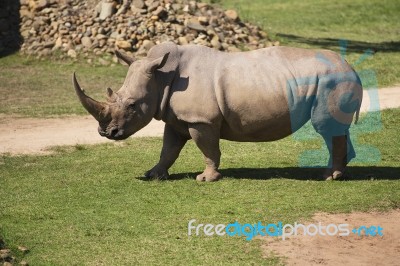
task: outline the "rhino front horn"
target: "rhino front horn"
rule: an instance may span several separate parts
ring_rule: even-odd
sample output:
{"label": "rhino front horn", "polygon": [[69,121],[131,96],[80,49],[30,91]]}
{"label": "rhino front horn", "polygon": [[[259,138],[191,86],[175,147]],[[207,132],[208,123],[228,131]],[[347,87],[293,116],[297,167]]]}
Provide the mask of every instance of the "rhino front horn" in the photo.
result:
{"label": "rhino front horn", "polygon": [[75,71],[73,74],[73,82],[76,93],[78,96],[81,103],[86,110],[98,121],[103,121],[107,118],[107,114],[106,110],[108,109],[107,103],[99,102],[86,95],[82,89],[81,88],[76,78]]}

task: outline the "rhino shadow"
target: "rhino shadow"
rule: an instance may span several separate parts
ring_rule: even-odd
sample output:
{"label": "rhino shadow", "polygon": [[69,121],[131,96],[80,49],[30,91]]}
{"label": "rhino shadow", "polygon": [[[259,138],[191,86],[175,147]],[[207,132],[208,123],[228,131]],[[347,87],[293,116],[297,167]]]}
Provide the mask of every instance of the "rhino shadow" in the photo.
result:
{"label": "rhino shadow", "polygon": [[[362,53],[369,49],[373,51],[374,53],[379,52],[396,52],[400,51],[400,42],[396,41],[386,41],[373,43],[354,40],[348,40],[346,47],[347,50],[351,52],[358,52]],[[304,43],[310,45],[315,45],[323,47],[324,49],[328,49],[332,48],[337,47],[337,44],[342,40],[334,38],[312,38],[295,35],[289,34],[278,33],[277,36],[288,40],[293,42],[300,43]]]}
{"label": "rhino shadow", "polygon": [[[281,179],[303,180],[304,181],[310,180],[317,181],[326,181],[322,178],[323,168],[309,168],[287,167],[277,168],[279,167],[272,167],[270,168],[234,168],[220,169],[221,174],[224,176],[224,179],[251,179],[258,180]],[[400,167],[390,167],[368,166],[351,166],[346,169],[345,177],[339,181],[353,181],[376,180],[400,180]],[[202,172],[188,172],[186,173],[171,174],[167,181],[174,181],[188,178],[193,179]]]}

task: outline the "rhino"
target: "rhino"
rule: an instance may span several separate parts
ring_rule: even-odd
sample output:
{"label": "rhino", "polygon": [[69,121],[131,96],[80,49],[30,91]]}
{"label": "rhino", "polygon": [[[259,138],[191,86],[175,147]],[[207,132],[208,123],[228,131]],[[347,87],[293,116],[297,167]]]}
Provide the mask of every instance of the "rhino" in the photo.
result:
{"label": "rhino", "polygon": [[355,157],[355,151],[350,139],[349,128],[353,120],[357,122],[361,105],[363,90],[359,76],[341,56],[329,50],[315,50],[278,46],[251,51],[230,53],[218,51],[204,46],[190,45],[179,46],[171,42],[157,44],[148,52],[147,57],[138,60],[116,50],[116,56],[130,67],[122,87],[117,91],[107,88],[107,99],[104,103],[97,101],[84,94],[73,72],[73,82],[76,93],[82,105],[99,123],[98,131],[100,135],[112,140],[124,140],[147,125],[153,118],[165,122],[163,144],[159,161],[154,167],[145,173],[146,178],[169,178],[168,170],[178,157],[186,142],[192,139],[203,154],[205,161],[205,170],[196,177],[197,181],[218,181],[222,176],[218,170],[221,154],[219,145],[220,139],[241,142],[266,142],[282,139],[295,132],[311,119],[312,126],[324,139],[329,151],[329,161],[323,177],[328,180],[341,178],[348,162]]}

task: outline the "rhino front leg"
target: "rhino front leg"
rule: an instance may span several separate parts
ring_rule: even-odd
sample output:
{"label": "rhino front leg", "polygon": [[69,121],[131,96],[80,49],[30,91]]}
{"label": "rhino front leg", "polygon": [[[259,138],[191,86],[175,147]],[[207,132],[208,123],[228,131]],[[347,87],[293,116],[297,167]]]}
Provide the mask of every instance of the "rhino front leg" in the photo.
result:
{"label": "rhino front leg", "polygon": [[220,160],[221,153],[219,147],[219,132],[216,128],[206,124],[194,124],[189,127],[189,132],[192,138],[198,147],[202,152],[205,159],[206,167],[203,173],[198,175],[196,178],[197,181],[205,181],[210,182],[219,180],[222,176],[218,171]]}
{"label": "rhino front leg", "polygon": [[145,177],[150,178],[167,179],[169,176],[168,169],[171,167],[178,157],[180,152],[186,143],[187,139],[183,137],[178,133],[170,126],[166,124],[164,130],[163,141],[163,145],[161,153],[159,163],[150,170],[145,173]]}

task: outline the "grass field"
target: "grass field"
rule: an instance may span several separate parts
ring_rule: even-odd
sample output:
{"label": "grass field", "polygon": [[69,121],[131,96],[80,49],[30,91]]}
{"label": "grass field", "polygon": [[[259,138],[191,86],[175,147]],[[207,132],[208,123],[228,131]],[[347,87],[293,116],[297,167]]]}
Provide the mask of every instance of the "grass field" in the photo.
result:
{"label": "grass field", "polygon": [[[361,161],[352,163],[349,172],[350,180],[341,182],[320,182],[321,169],[298,168],[301,153],[322,147],[322,139],[315,139],[310,128],[306,128],[294,137],[271,143],[237,143],[222,141],[222,173],[225,177],[221,182],[208,184],[195,182],[193,177],[204,168],[202,156],[193,142],[189,142],[170,171],[171,179],[167,181],[148,181],[141,179],[143,173],[154,165],[158,159],[162,142],[160,138],[133,139],[117,144],[88,146],[56,147],[54,155],[40,156],[18,156],[0,155],[0,237],[19,259],[25,259],[32,265],[187,265],[191,264],[216,265],[276,265],[283,261],[277,257],[262,258],[260,246],[263,240],[246,241],[243,237],[187,237],[187,222],[194,218],[200,223],[259,222],[291,222],[308,219],[316,212],[340,212],[400,209],[400,156],[398,130],[400,123],[400,109],[385,110],[380,121],[380,114],[363,116],[359,124],[353,127],[357,140]],[[259,0],[250,1],[228,0],[213,0],[226,7],[236,7],[243,19],[259,24],[269,33],[272,39],[279,39],[282,44],[303,47],[339,49],[337,40],[346,39],[348,43],[347,60],[354,65],[368,48],[377,52],[356,66],[357,70],[371,69],[376,71],[379,86],[390,86],[400,83],[399,22],[400,6],[394,1],[336,1],[281,1]],[[80,83],[93,98],[102,99],[107,87],[118,89],[126,74],[126,66],[92,66],[82,62],[39,60],[12,55],[0,59],[0,115],[14,116],[43,117],[86,114],[76,98],[71,82],[72,72],[76,70]],[[368,152],[363,145],[369,145],[379,150],[380,156]],[[24,255],[16,249],[20,245],[28,247],[31,251]]]}
{"label": "grass field", "polygon": [[355,163],[349,170],[351,181],[339,182],[322,182],[318,179],[321,169],[305,169],[297,167],[298,155],[305,150],[318,148],[321,142],[317,140],[300,143],[292,138],[270,143],[250,143],[244,144],[222,141],[222,172],[226,177],[218,183],[196,183],[194,176],[203,169],[203,158],[193,142],[188,143],[177,162],[170,171],[172,175],[169,181],[146,181],[141,179],[143,173],[156,163],[162,142],[159,138],[132,139],[121,145],[107,145],[64,147],[56,148],[57,153],[49,156],[0,157],[1,184],[0,189],[0,233],[13,249],[18,245],[27,246],[31,251],[26,256],[19,255],[34,265],[72,265],[76,264],[95,265],[126,265],[131,264],[181,265],[198,264],[209,265],[222,264],[245,265],[274,264],[279,263],[279,257],[261,258],[260,240],[245,241],[244,237],[187,237],[187,222],[194,218],[200,223],[226,224],[237,220],[241,223],[272,222],[292,222],[306,219],[316,212],[336,212],[367,211],[373,209],[385,210],[400,207],[400,188],[398,163],[400,159],[398,146],[392,144],[398,138],[397,127],[399,123],[400,110],[383,111],[384,131],[361,135],[359,141],[376,147],[382,152],[382,160],[378,163]]}
{"label": "grass field", "polygon": [[25,58],[16,54],[4,58],[0,58],[0,113],[2,114],[32,117],[46,117],[77,114],[81,115],[86,113],[77,100],[72,84],[72,74],[75,70],[80,83],[88,92],[93,97],[100,100],[105,98],[106,88],[110,87],[117,90],[122,84],[128,68],[118,64],[114,66],[94,66],[81,62],[77,63],[69,60],[62,61],[54,61],[46,60],[40,61],[33,58]]}

